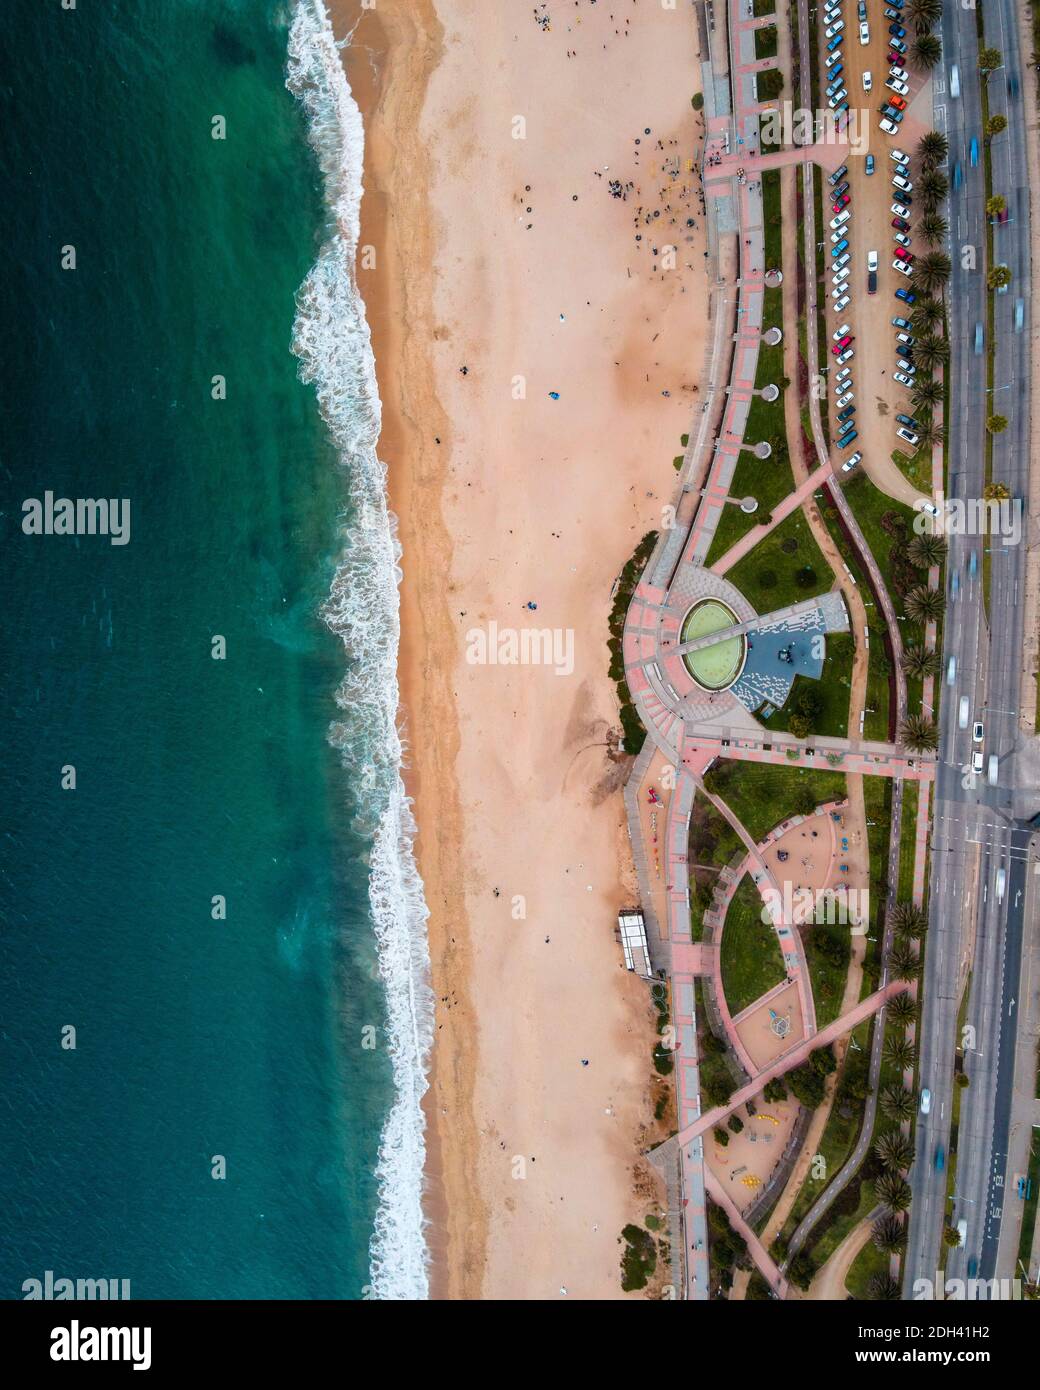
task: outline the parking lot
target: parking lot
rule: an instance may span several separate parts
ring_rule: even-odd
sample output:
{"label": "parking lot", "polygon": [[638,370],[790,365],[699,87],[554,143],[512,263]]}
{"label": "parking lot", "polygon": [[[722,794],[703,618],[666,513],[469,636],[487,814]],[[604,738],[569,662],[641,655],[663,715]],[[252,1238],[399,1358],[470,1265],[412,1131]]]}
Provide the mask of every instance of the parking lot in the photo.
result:
{"label": "parking lot", "polygon": [[[898,256],[908,265],[923,248],[914,234],[919,207],[914,201],[913,188],[917,159],[898,165],[890,156],[896,149],[914,157],[919,137],[931,127],[930,81],[912,69],[892,43],[891,24],[909,30],[896,44],[910,44],[912,28],[898,19],[904,0],[864,0],[830,0],[819,12],[821,53],[821,102],[829,105],[838,96],[849,103],[850,147],[841,177],[823,176],[823,239],[826,281],[821,299],[827,303],[828,406],[833,454],[841,465],[859,453],[858,463],[883,491],[909,502],[918,494],[891,458],[895,448],[914,454],[914,441],[897,439],[896,414],[912,415],[908,385],[913,375],[912,344],[898,342],[893,318],[909,319],[910,305],[895,296],[897,289],[909,293],[909,277],[892,266]],[[846,325],[853,355],[839,362],[833,334]],[[888,101],[904,107],[895,117],[882,115],[880,106]],[[838,441],[851,424],[857,435],[843,448]],[[861,14],[865,13],[869,41],[861,43]],[[895,135],[880,129],[883,118],[892,125]],[[896,350],[909,348],[900,367]],[[901,216],[892,210],[898,201],[908,215]],[[873,293],[868,292],[868,278],[877,283]],[[830,224],[848,214],[841,227]],[[832,32],[840,16],[844,28]],[[868,271],[876,255],[876,273]]]}

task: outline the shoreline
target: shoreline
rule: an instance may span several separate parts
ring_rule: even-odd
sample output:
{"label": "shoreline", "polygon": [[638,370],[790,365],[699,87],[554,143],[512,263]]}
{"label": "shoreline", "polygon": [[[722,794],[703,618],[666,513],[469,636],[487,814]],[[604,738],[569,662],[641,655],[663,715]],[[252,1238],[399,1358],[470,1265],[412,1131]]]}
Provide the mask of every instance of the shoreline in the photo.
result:
{"label": "shoreline", "polygon": [[[364,122],[365,140],[360,248],[375,247],[375,270],[358,269],[358,283],[371,333],[382,412],[378,454],[387,467],[388,497],[402,547],[401,638],[398,662],[401,713],[409,755],[401,772],[417,818],[415,853],[431,914],[428,924],[429,950],[435,990],[449,979],[455,997],[464,998],[468,980],[461,942],[446,938],[436,906],[448,904],[444,883],[460,880],[461,827],[452,767],[459,740],[451,699],[432,700],[429,685],[438,674],[422,656],[438,619],[434,597],[423,593],[423,577],[450,568],[450,541],[437,504],[450,452],[450,427],[437,399],[431,364],[419,347],[405,350],[401,322],[431,324],[433,263],[428,195],[419,125],[429,79],[439,57],[438,25],[430,0],[386,1],[378,10],[361,7],[360,0],[330,0],[330,12],[338,39],[353,30],[353,42],[342,50],[345,70]],[[423,1108],[427,1120],[424,1195],[431,1298],[477,1298],[485,1244],[485,1219],[459,1163],[464,1137],[475,1150],[471,1107],[474,1073],[472,1042],[438,1006],[438,1038],[429,1060]],[[435,718],[438,737],[417,750],[412,731]],[[453,1116],[453,1153],[447,1155],[439,1118],[450,1110]],[[436,782],[437,804],[425,810],[425,781]],[[448,1260],[449,1247],[463,1255],[458,1267]],[[467,1211],[464,1225],[452,1219],[459,1209]],[[425,433],[416,425],[419,417],[430,421]],[[434,765],[424,780],[423,763]],[[436,823],[436,837],[423,829]]]}

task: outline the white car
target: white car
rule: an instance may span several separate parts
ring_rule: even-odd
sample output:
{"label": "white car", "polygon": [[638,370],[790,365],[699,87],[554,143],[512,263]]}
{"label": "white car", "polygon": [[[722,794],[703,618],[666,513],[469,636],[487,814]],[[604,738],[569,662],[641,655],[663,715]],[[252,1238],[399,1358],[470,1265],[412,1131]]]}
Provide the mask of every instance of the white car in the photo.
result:
{"label": "white car", "polygon": [[850,346],[845,349],[837,358],[836,360],[839,365],[842,365],[850,360],[852,360],[855,354],[854,349]]}
{"label": "white car", "polygon": [[838,227],[843,226],[850,220],[851,214],[847,208],[840,212],[830,221],[829,226],[830,230],[836,230]]}
{"label": "white car", "polygon": [[901,150],[896,148],[889,152],[889,157],[895,164],[908,164],[910,160],[910,155]]}
{"label": "white car", "polygon": [[931,1091],[926,1088],[921,1091],[920,1102],[920,1107],[921,1113],[925,1115],[929,1114],[931,1107]]}
{"label": "white car", "polygon": [[830,296],[832,300],[837,300],[843,298],[846,292],[846,282],[848,277],[845,277],[841,282],[832,289]]}
{"label": "white car", "polygon": [[838,312],[845,310],[851,302],[851,298],[846,294],[831,307]]}
{"label": "white car", "polygon": [[859,43],[864,46],[868,44],[870,40],[869,26],[868,22],[864,21],[859,24]]}
{"label": "white car", "polygon": [[825,30],[825,38],[829,40],[833,38],[845,28],[843,19],[839,19]]}
{"label": "white car", "polygon": [[832,339],[835,343],[850,333],[852,328],[847,323],[840,326],[832,335]]}
{"label": "white car", "polygon": [[828,103],[832,111],[841,103],[847,99],[848,93],[846,88],[843,86],[836,93],[828,98]]}
{"label": "white car", "polygon": [[916,372],[916,367],[908,360],[902,357],[897,357],[897,368],[909,376],[913,376]]}
{"label": "white car", "polygon": [[879,122],[879,128],[886,134],[893,136],[898,134],[898,126],[887,118],[882,118]]}
{"label": "white car", "polygon": [[912,193],[913,189],[913,185],[911,181],[897,172],[891,180],[893,186],[902,192],[908,193]]}
{"label": "white car", "polygon": [[972,737],[973,742],[978,743],[982,743],[984,738],[984,726],[981,721],[977,721],[973,724]]}
{"label": "white car", "polygon": [[867,93],[871,92],[873,85],[872,73],[869,70],[865,70],[862,75],[862,81],[863,91]]}
{"label": "white car", "polygon": [[839,370],[836,374],[835,378],[837,382],[845,381],[851,378],[851,369],[846,367]]}
{"label": "white car", "polygon": [[827,57],[826,62],[826,67],[829,69],[842,60],[842,54],[840,48]]}
{"label": "white car", "polygon": [[919,435],[902,426],[897,429],[896,433],[897,437],[903,440],[912,446],[917,446],[919,443]]}
{"label": "white car", "polygon": [[898,272],[908,278],[912,275],[913,271],[911,266],[901,260],[895,259],[892,262],[892,267]]}
{"label": "white car", "polygon": [[875,272],[878,268],[878,254],[876,250],[869,250],[867,254],[867,266],[868,272]]}
{"label": "white car", "polygon": [[[889,76],[903,82],[908,82],[908,71],[897,65],[893,65],[889,71]],[[907,161],[898,161],[902,163]]]}
{"label": "white car", "polygon": [[854,392],[850,390],[846,392],[837,399],[835,403],[835,408],[840,410],[854,401],[855,397]]}
{"label": "white car", "polygon": [[904,233],[898,232],[894,234],[894,241],[901,246],[907,249],[911,248],[912,242],[910,237]]}
{"label": "white car", "polygon": [[848,264],[851,259],[850,253],[845,251],[835,264],[835,268],[838,269]]}
{"label": "white car", "polygon": [[850,277],[850,272],[843,268],[843,270],[832,277],[832,283],[835,289],[839,291],[838,298],[846,291],[848,281]]}
{"label": "white car", "polygon": [[901,96],[907,96],[909,91],[909,87],[906,81],[891,76],[885,83],[886,87]]}
{"label": "white car", "polygon": [[973,773],[981,774],[984,766],[984,757],[981,749],[973,751],[972,755],[971,764]]}
{"label": "white car", "polygon": [[849,472],[862,460],[862,451],[856,451],[846,462],[842,464],[842,471]]}
{"label": "white car", "polygon": [[905,347],[912,348],[915,340],[912,336],[904,332],[898,332],[896,338],[897,344],[905,345]]}
{"label": "white car", "polygon": [[832,245],[837,245],[847,234],[847,228],[839,228],[838,230],[830,234],[830,240]]}
{"label": "white car", "polygon": [[910,208],[896,200],[891,206],[891,211],[894,215],[908,221],[912,215]]}
{"label": "white car", "polygon": [[893,373],[893,379],[899,384],[908,387],[912,387],[913,383],[911,378],[898,371]]}

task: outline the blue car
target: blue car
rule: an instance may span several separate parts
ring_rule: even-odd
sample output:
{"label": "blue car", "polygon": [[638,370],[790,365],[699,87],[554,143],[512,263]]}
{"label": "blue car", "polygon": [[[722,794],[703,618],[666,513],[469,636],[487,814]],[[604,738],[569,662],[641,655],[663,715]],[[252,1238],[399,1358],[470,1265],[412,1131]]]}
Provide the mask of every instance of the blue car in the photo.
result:
{"label": "blue car", "polygon": [[971,1257],[968,1262],[967,1270],[968,1278],[973,1279],[977,1276],[978,1268],[978,1261],[976,1257]]}
{"label": "blue car", "polygon": [[940,1173],[944,1171],[945,1162],[944,1147],[940,1144],[937,1148],[935,1156],[935,1170]]}
{"label": "blue car", "polygon": [[970,143],[970,162],[972,167],[977,167],[978,161],[978,142],[976,137],[973,137]]}
{"label": "blue car", "polygon": [[978,551],[972,550],[970,554],[969,563],[969,576],[974,577],[977,573],[978,563],[977,552]]}
{"label": "blue car", "polygon": [[900,288],[895,291],[895,297],[911,306],[916,300],[916,295],[910,290],[904,288]]}
{"label": "blue car", "polygon": [[844,435],[838,439],[838,448],[844,451],[850,447],[854,440],[858,438],[858,433],[855,429],[851,429]]}
{"label": "blue car", "polygon": [[906,29],[894,22],[889,25],[889,33],[895,38],[899,40],[905,39],[906,35]]}
{"label": "blue car", "polygon": [[963,176],[962,167],[959,161],[955,161],[953,175],[953,187],[955,191],[960,188],[963,182]]}
{"label": "blue car", "polygon": [[867,154],[865,162],[865,174],[869,176],[874,173],[875,165],[875,159],[873,154]]}

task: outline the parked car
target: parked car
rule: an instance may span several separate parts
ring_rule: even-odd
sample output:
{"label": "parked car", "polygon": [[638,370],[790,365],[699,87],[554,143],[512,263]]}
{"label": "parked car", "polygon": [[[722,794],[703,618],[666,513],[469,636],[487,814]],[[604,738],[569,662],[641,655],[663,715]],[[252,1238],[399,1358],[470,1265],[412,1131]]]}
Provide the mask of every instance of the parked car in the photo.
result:
{"label": "parked car", "polygon": [[831,212],[837,212],[848,206],[850,202],[850,194],[843,194],[840,198],[836,198],[832,204]]}
{"label": "parked car", "polygon": [[851,303],[851,299],[849,295],[845,294],[831,307],[836,311],[841,312]]}
{"label": "parked car", "polygon": [[897,164],[908,164],[910,160],[910,155],[898,148],[894,148],[889,153],[889,157],[891,161]]}
{"label": "parked car", "polygon": [[848,264],[851,257],[850,252],[845,251],[835,263],[835,268],[838,269]]}
{"label": "parked car", "polygon": [[894,135],[898,134],[898,125],[890,121],[886,118],[882,118],[879,122],[879,128],[885,133],[889,135]]}
{"label": "parked car", "polygon": [[869,70],[865,70],[862,74],[862,86],[865,93],[871,92],[873,87],[873,81],[872,74]]}
{"label": "parked car", "polygon": [[851,215],[848,211],[842,211],[833,218],[829,224],[830,230],[835,230],[840,226],[844,225],[849,219]]}
{"label": "parked car", "polygon": [[920,442],[920,438],[918,434],[909,430],[904,427],[900,427],[896,432],[896,436],[913,447],[917,446]]}
{"label": "parked car", "polygon": [[906,97],[897,93],[892,96],[888,100],[888,105],[901,113],[905,113],[907,106]]}
{"label": "parked car", "polygon": [[907,31],[899,23],[893,22],[888,27],[889,34],[895,39],[900,41],[905,39]]}
{"label": "parked car", "polygon": [[835,375],[835,380],[839,382],[847,380],[851,378],[851,368],[845,367],[837,371]]}
{"label": "parked car", "polygon": [[826,46],[828,52],[833,52],[841,47],[843,40],[843,36],[840,34],[829,40]]}
{"label": "parked car", "polygon": [[894,253],[895,258],[902,261],[907,264],[912,264],[914,260],[914,255],[903,246],[897,246]]}
{"label": "parked car", "polygon": [[902,175],[897,173],[892,176],[891,183],[901,193],[911,193],[913,189],[913,183]]}
{"label": "parked car", "polygon": [[891,324],[898,329],[905,330],[910,328],[910,321],[904,317],[894,316],[891,320]]}
{"label": "parked car", "polygon": [[890,76],[885,83],[885,87],[898,95],[900,101],[904,101],[909,91],[909,87],[906,81]]}
{"label": "parked car", "polygon": [[916,294],[911,290],[904,287],[899,287],[895,292],[895,297],[901,300],[908,305],[913,305],[916,301]]}
{"label": "parked car", "polygon": [[869,26],[868,22],[864,20],[859,23],[859,41],[862,46],[869,44],[870,38]]}
{"label": "parked car", "polygon": [[884,17],[888,19],[898,21],[900,18],[900,13],[890,5],[884,8],[883,13]]}
{"label": "parked car", "polygon": [[912,244],[912,240],[905,232],[895,232],[893,240],[901,247],[908,250]]}
{"label": "parked car", "polygon": [[902,425],[915,432],[919,429],[918,423],[914,418],[904,414],[897,414],[895,417],[897,423]]}
{"label": "parked car", "polygon": [[909,75],[907,70],[897,64],[893,64],[890,68],[889,75],[890,77],[903,82],[908,82]]}
{"label": "parked car", "polygon": [[841,54],[839,50],[831,53],[829,57],[825,61],[826,65],[828,69],[832,68],[835,64],[841,62]]}
{"label": "parked car", "polygon": [[854,391],[848,390],[836,400],[835,405],[837,409],[842,409],[853,402],[855,398]]}
{"label": "parked car", "polygon": [[831,349],[833,355],[839,356],[849,345],[853,340],[852,335],[846,333]]}
{"label": "parked car", "polygon": [[898,371],[893,373],[893,379],[899,384],[909,388],[913,386],[912,378]]}
{"label": "parked car", "polygon": [[915,339],[909,334],[900,330],[896,336],[896,343],[904,346],[904,352],[907,348],[912,349]]}
{"label": "parked car", "polygon": [[912,214],[909,206],[904,203],[898,202],[893,202],[891,206],[891,210],[893,214],[904,219],[909,219]]}
{"label": "parked car", "polygon": [[902,232],[909,232],[911,224],[902,218],[896,217],[891,220],[891,226]]}
{"label": "parked car", "polygon": [[873,153],[866,155],[865,162],[865,174],[868,176],[873,175],[875,168],[875,159]]}
{"label": "parked car", "polygon": [[842,181],[848,173],[848,164],[842,164],[829,178],[829,183],[833,186]]}
{"label": "parked car", "polygon": [[862,452],[857,450],[847,461],[842,464],[842,471],[847,472],[851,471],[862,459]]}
{"label": "parked car", "polygon": [[836,112],[840,105],[845,102],[848,95],[847,89],[843,86],[836,93],[828,98],[828,104],[832,110]]}
{"label": "parked car", "polygon": [[912,267],[908,264],[898,259],[892,260],[892,267],[904,276],[909,277],[912,273]]}
{"label": "parked car", "polygon": [[832,39],[843,31],[844,27],[844,20],[838,19],[831,25],[825,29],[825,36],[828,40]]}
{"label": "parked car", "polygon": [[906,42],[893,36],[889,40],[889,48],[899,54],[905,54],[907,50]]}
{"label": "parked car", "polygon": [[855,354],[854,348],[850,347],[846,348],[837,359],[838,364],[842,365],[853,358]]}
{"label": "parked car", "polygon": [[898,369],[911,376],[916,373],[916,367],[907,359],[900,356],[897,360],[897,365]]}

